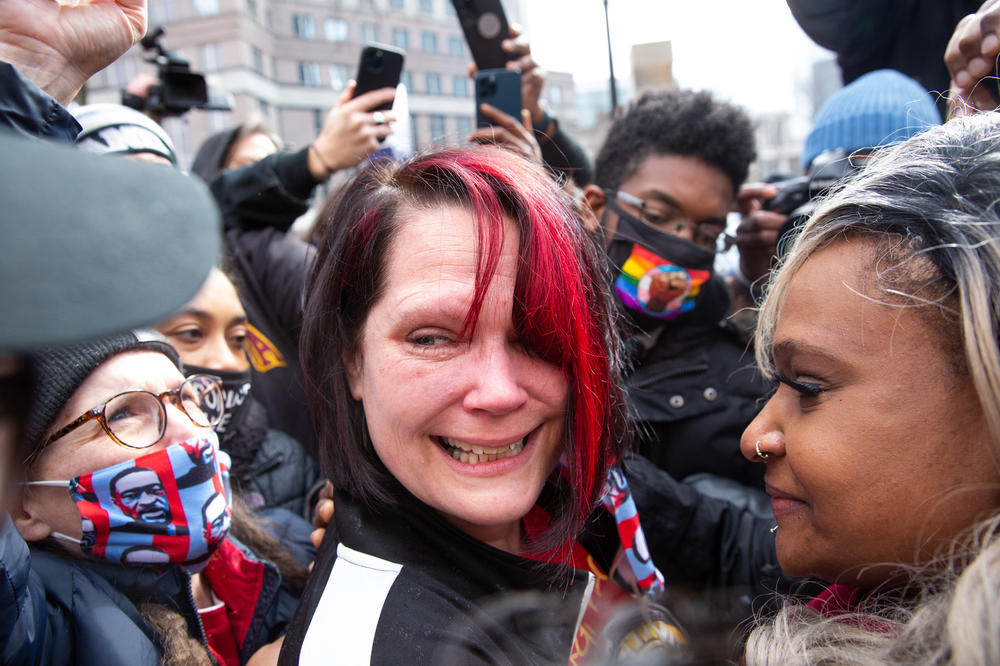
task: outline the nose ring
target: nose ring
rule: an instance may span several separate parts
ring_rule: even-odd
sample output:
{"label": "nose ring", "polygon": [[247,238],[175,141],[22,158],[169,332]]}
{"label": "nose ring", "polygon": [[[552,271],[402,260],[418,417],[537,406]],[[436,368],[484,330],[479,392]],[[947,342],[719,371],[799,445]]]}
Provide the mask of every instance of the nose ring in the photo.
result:
{"label": "nose ring", "polygon": [[762,461],[766,461],[770,454],[762,452],[760,446],[760,439],[755,444],[755,450],[757,457],[761,459]]}

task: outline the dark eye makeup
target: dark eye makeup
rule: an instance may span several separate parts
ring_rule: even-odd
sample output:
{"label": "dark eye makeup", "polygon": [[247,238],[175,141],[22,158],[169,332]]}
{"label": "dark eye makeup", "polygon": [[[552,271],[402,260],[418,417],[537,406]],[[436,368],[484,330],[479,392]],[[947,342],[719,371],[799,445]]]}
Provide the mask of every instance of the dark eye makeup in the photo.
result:
{"label": "dark eye makeup", "polygon": [[794,380],[781,372],[777,372],[777,377],[778,381],[788,386],[802,395],[808,397],[815,397],[824,392],[819,383],[811,382],[805,382]]}

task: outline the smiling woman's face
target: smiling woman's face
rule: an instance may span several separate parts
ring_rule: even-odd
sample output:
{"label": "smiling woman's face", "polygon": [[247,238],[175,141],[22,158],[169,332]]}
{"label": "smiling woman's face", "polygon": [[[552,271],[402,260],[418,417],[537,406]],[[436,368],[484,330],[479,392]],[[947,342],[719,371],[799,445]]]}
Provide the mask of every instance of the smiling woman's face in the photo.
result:
{"label": "smiling woman's face", "polygon": [[872,586],[897,577],[899,570],[883,564],[927,562],[936,550],[980,518],[1000,507],[1000,477],[993,455],[994,446],[969,377],[957,367],[943,336],[956,334],[957,326],[925,307],[886,305],[886,296],[871,284],[872,245],[867,240],[847,239],[814,253],[792,278],[774,334],[773,358],[783,383],[743,435],[742,452],[753,459],[757,442],[768,456],[766,481],[779,527],[776,545],[780,565],[789,576],[816,576],[828,581]]}
{"label": "smiling woman's face", "polygon": [[363,402],[367,425],[376,453],[394,477],[413,494],[471,536],[509,551],[519,550],[519,521],[532,507],[562,452],[568,385],[562,369],[531,354],[520,345],[511,318],[517,262],[518,233],[508,222],[504,249],[471,338],[460,336],[473,294],[477,264],[476,229],[472,215],[457,207],[405,214],[386,260],[385,289],[367,316],[356,358],[345,358],[352,397]]}

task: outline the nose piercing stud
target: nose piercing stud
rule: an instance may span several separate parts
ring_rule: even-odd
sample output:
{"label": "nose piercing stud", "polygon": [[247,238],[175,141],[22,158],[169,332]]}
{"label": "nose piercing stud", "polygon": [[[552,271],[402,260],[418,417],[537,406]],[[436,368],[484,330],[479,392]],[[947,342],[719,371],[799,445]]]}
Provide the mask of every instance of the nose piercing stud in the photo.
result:
{"label": "nose piercing stud", "polygon": [[770,454],[762,452],[760,446],[760,439],[755,444],[755,450],[757,457],[761,459],[762,461],[766,461]]}

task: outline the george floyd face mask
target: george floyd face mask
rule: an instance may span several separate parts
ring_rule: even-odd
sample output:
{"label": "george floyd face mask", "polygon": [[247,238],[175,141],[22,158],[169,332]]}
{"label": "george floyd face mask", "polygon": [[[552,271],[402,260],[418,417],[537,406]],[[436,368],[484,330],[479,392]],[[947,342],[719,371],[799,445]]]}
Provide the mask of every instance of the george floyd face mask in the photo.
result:
{"label": "george floyd face mask", "polygon": [[204,374],[219,377],[224,401],[222,406],[206,405],[210,409],[218,408],[223,411],[223,415],[218,425],[214,428],[221,438],[225,439],[227,433],[235,431],[245,422],[251,403],[249,396],[251,388],[251,372],[249,368],[244,371],[221,370],[185,364],[184,368],[185,376],[189,377],[196,374]]}
{"label": "george floyd face mask", "polygon": [[68,481],[34,481],[23,485],[67,487],[82,517],[82,540],[53,531],[52,537],[77,543],[84,552],[127,566],[164,566],[176,563],[192,574],[200,571],[229,531],[232,514],[228,455],[219,450],[215,432],[209,433],[130,460],[85,474]]}
{"label": "george floyd face mask", "polygon": [[[614,289],[639,328],[649,329],[703,308],[706,304],[705,294],[713,294],[717,291],[705,289],[713,274],[715,254],[688,240],[659,231],[624,210],[612,195],[606,206],[618,216],[618,225],[608,247],[608,256],[614,267]],[[728,302],[720,309],[713,302],[711,310],[719,310],[718,317],[722,317]]]}

